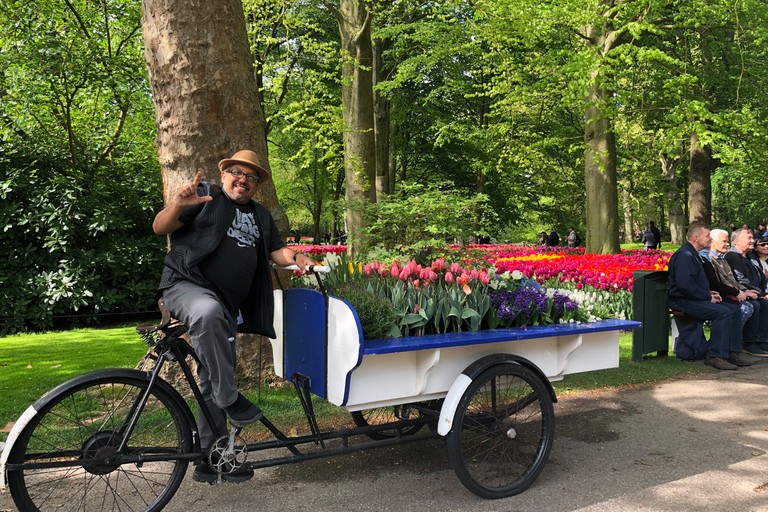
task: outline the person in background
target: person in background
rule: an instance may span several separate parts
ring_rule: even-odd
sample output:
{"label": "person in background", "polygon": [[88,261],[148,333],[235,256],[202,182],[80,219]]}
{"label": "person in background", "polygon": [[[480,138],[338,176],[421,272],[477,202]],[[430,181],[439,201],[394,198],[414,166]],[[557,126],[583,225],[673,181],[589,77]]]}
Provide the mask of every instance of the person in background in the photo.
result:
{"label": "person in background", "polygon": [[555,247],[559,245],[560,241],[559,235],[557,233],[554,228],[551,228],[550,233],[548,237],[548,240],[547,245],[551,247]]}
{"label": "person in background", "polygon": [[567,243],[568,247],[577,247],[579,244],[579,237],[575,230],[573,226],[568,226],[569,233],[567,237]]}
{"label": "person in background", "polygon": [[722,283],[740,290],[739,301],[743,295],[747,300],[740,305],[751,309],[751,314],[745,315],[746,321],[742,331],[743,349],[748,354],[761,357],[768,357],[768,344],[760,344],[760,324],[768,325],[768,312],[760,308],[760,303],[756,302],[757,292],[749,289],[738,281],[725,257],[729,247],[729,236],[727,231],[720,229],[711,230],[712,243],[708,256]]}
{"label": "person in background", "polygon": [[653,250],[656,246],[656,239],[652,231],[649,229],[644,232],[641,242],[643,243],[645,250]]}
{"label": "person in background", "polygon": [[661,247],[661,235],[660,230],[656,226],[654,221],[650,221],[649,224],[649,229],[653,234],[655,238],[655,244],[654,249],[660,249]]}
{"label": "person in background", "polygon": [[754,248],[747,253],[747,260],[755,267],[757,276],[759,280],[759,287],[763,293],[768,293],[768,237],[759,235],[755,237]]}

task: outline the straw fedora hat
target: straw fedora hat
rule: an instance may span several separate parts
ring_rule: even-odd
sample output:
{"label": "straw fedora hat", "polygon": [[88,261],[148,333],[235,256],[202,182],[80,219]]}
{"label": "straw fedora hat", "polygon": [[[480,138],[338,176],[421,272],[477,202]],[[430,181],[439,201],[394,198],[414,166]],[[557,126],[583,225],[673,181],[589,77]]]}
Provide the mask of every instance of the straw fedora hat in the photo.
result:
{"label": "straw fedora hat", "polygon": [[262,183],[264,183],[270,179],[270,173],[260,164],[260,160],[258,156],[255,152],[248,150],[241,150],[236,153],[230,158],[221,160],[218,165],[220,171],[224,172],[226,168],[234,164],[241,164],[249,167],[256,171],[260,178]]}

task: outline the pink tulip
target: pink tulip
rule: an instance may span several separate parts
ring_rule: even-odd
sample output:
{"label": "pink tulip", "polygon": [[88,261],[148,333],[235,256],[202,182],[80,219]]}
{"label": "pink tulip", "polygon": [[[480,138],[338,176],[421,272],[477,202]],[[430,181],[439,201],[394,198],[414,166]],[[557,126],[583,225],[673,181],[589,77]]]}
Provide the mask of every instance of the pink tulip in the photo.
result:
{"label": "pink tulip", "polygon": [[471,288],[466,284],[464,284],[462,289],[465,294],[465,295],[469,295],[471,292]]}
{"label": "pink tulip", "polygon": [[420,307],[417,303],[414,307],[414,312],[417,313],[419,312],[420,308]]}
{"label": "pink tulip", "polygon": [[460,276],[460,277],[456,279],[456,282],[461,285],[465,286],[469,284],[470,280],[470,276],[468,274],[464,273]]}
{"label": "pink tulip", "polygon": [[397,264],[392,264],[392,265],[390,268],[390,273],[392,277],[398,277],[400,273],[400,269],[398,268]]}
{"label": "pink tulip", "polygon": [[400,272],[399,277],[399,278],[401,281],[405,281],[409,279],[410,273],[406,270],[408,269],[404,269]]}
{"label": "pink tulip", "polygon": [[363,266],[363,271],[365,275],[369,276],[372,274],[373,270],[371,265],[369,264],[367,264]]}
{"label": "pink tulip", "polygon": [[458,263],[454,263],[450,265],[449,270],[451,272],[454,274],[460,274],[462,269],[462,268]]}
{"label": "pink tulip", "polygon": [[451,283],[454,281],[454,277],[453,274],[449,271],[448,273],[447,271],[444,278],[446,283]]}
{"label": "pink tulip", "polygon": [[440,258],[436,260],[435,260],[431,266],[435,271],[441,271],[445,269],[445,263],[444,259]]}
{"label": "pink tulip", "polygon": [[490,283],[491,277],[484,271],[482,272],[481,272],[479,276],[479,280],[484,284],[486,285]]}
{"label": "pink tulip", "polygon": [[438,277],[436,273],[431,269],[430,269],[428,273],[428,279],[431,281],[437,281]]}
{"label": "pink tulip", "polygon": [[476,280],[479,278],[479,273],[477,270],[473,269],[470,271],[470,275],[471,279]]}
{"label": "pink tulip", "polygon": [[378,270],[379,274],[383,277],[386,277],[389,273],[388,269],[385,267],[381,266]]}

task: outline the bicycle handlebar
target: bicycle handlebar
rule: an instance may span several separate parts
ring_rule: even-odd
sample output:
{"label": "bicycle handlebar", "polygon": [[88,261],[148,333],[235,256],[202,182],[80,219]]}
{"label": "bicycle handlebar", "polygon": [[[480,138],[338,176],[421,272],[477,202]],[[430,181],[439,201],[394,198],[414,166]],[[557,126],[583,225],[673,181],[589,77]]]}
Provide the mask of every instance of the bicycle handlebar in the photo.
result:
{"label": "bicycle handlebar", "polygon": [[[329,273],[331,270],[329,266],[311,265],[306,265],[306,270],[310,272],[321,273]],[[294,264],[295,265],[282,266],[272,263],[271,265],[273,269],[280,270],[287,270],[300,271],[298,265]]]}

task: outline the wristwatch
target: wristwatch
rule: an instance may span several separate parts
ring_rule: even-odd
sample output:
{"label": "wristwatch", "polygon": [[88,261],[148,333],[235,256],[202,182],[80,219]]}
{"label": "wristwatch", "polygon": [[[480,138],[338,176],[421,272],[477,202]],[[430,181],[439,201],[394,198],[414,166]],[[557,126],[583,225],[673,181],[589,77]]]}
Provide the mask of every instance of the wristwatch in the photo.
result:
{"label": "wristwatch", "polygon": [[303,255],[304,253],[300,251],[296,251],[293,258],[294,262],[295,262],[298,255],[302,254]]}

